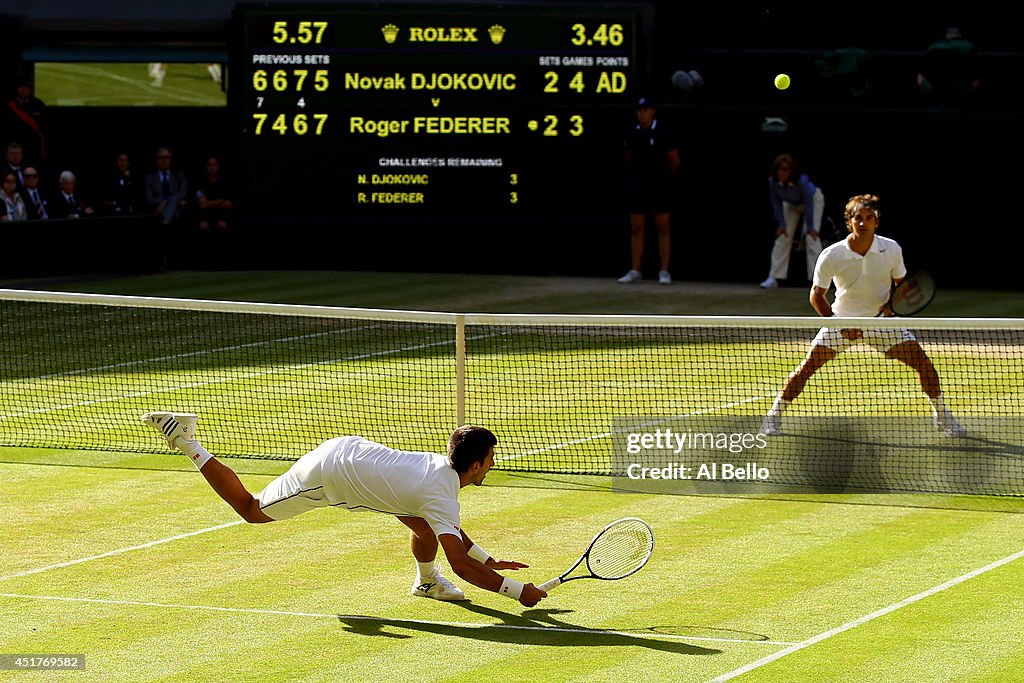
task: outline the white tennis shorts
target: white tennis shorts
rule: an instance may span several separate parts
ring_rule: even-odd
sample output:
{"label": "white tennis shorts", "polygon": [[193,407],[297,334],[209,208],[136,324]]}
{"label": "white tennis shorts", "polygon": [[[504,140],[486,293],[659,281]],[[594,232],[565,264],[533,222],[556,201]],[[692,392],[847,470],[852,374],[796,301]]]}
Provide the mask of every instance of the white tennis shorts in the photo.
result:
{"label": "white tennis shorts", "polygon": [[856,340],[849,340],[842,335],[842,328],[826,328],[819,330],[812,343],[812,347],[816,345],[822,345],[837,351],[841,353],[857,343],[865,343],[883,354],[896,345],[909,341],[916,341],[915,337],[909,330],[897,328],[873,329],[861,329],[863,336]]}
{"label": "white tennis shorts", "polygon": [[296,461],[290,469],[267,485],[265,489],[255,496],[263,513],[275,520],[288,519],[313,509],[330,506],[329,502],[324,494],[323,485],[323,459],[336,445],[337,439],[332,439],[322,444]]}

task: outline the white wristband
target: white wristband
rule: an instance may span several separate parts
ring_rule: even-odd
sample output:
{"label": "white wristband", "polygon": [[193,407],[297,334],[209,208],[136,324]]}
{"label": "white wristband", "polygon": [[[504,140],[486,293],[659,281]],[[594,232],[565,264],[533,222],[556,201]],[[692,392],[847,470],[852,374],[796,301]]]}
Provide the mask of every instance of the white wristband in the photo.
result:
{"label": "white wristband", "polygon": [[491,556],[479,546],[474,543],[471,548],[468,548],[467,555],[481,563],[485,563]]}
{"label": "white wristband", "polygon": [[499,594],[504,595],[518,601],[522,593],[525,584],[521,582],[505,577],[504,577],[501,585],[498,591]]}

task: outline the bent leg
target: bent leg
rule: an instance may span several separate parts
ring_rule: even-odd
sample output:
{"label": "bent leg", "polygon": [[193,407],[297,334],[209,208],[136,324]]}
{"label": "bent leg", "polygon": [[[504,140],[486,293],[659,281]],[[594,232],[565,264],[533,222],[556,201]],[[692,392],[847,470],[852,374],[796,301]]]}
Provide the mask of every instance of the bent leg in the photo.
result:
{"label": "bent leg", "polygon": [[438,544],[437,538],[430,526],[424,519],[417,517],[401,517],[397,518],[410,529],[410,547],[413,555],[418,562],[431,563],[436,559]]}
{"label": "bent leg", "polygon": [[771,258],[770,276],[778,280],[787,279],[793,239],[804,211],[800,205],[794,205],[784,202],[783,206],[786,228],[784,233],[777,236],[773,248]]}
{"label": "bent leg", "polygon": [[916,340],[910,340],[895,345],[884,353],[887,357],[904,363],[915,370],[919,376],[922,389],[927,396],[932,399],[938,398],[941,393],[940,382],[936,368]]}
{"label": "bent leg", "polygon": [[957,437],[965,436],[968,432],[960,423],[945,403],[937,371],[931,361],[916,340],[908,340],[895,345],[884,353],[888,357],[903,362],[915,370],[919,376],[922,389],[928,398],[933,410],[934,426],[946,436]]}
{"label": "bent leg", "polygon": [[784,384],[781,396],[782,401],[791,402],[801,393],[806,383],[823,365],[836,357],[839,351],[823,345],[817,344],[811,348],[806,357],[787,379]]}
{"label": "bent leg", "polygon": [[[760,434],[773,435],[781,434],[783,414],[790,404],[802,391],[806,383],[812,375],[826,363],[837,356],[839,351],[823,344],[818,342],[818,336],[805,358],[797,368],[787,378],[782,389],[775,399],[760,428]],[[826,334],[826,330],[822,330],[819,336]]]}

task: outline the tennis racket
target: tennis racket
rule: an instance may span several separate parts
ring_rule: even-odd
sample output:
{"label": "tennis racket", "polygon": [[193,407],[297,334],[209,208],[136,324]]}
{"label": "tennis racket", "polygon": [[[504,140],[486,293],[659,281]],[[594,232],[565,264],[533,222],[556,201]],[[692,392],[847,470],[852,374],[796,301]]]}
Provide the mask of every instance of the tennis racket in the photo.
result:
{"label": "tennis racket", "polygon": [[934,278],[926,272],[919,271],[909,275],[891,292],[888,305],[896,316],[909,316],[919,312],[930,304],[936,294],[936,286]]}
{"label": "tennis racket", "polygon": [[648,561],[653,551],[654,545],[653,531],[647,523],[637,518],[623,518],[604,527],[593,539],[588,548],[572,567],[561,575],[537,587],[546,592],[565,582],[582,578],[590,578],[606,580],[615,580],[624,578],[640,570]]}

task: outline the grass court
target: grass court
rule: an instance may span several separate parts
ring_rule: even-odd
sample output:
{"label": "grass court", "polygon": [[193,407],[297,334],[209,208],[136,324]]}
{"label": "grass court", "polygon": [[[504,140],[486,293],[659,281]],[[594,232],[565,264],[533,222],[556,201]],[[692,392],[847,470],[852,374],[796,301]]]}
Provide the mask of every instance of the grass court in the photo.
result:
{"label": "grass court", "polygon": [[[579,581],[560,587],[533,610],[455,579],[467,592],[467,603],[441,603],[408,595],[415,573],[403,525],[383,515],[327,510],[264,526],[242,524],[181,455],[163,454],[158,438],[138,424],[138,448],[73,450],[47,447],[42,427],[39,448],[0,448],[0,468],[7,514],[0,545],[0,653],[85,654],[86,670],[58,675],[98,681],[376,681],[580,680],[773,681],[787,680],[968,681],[1014,680],[1024,662],[1016,635],[1024,622],[1016,597],[1024,574],[1021,546],[1024,517],[1020,498],[914,494],[826,494],[677,496],[612,492],[608,478],[494,469],[482,488],[466,488],[460,497],[465,530],[492,555],[531,564],[514,578],[540,583],[568,568],[601,525],[630,515],[649,521],[656,535],[655,555],[641,572],[620,582]],[[751,285],[622,286],[595,280],[337,273],[172,273],[152,277],[16,283],[38,289],[413,309],[532,312],[809,314],[804,290],[762,291]],[[502,428],[538,426],[538,444],[557,445],[549,424],[586,424],[583,414],[608,410],[619,386],[637,382],[628,357],[610,359],[620,373],[581,389],[575,410],[553,415],[545,409],[559,389],[587,377],[557,377],[544,389],[527,384],[540,358],[501,359],[496,346],[477,369],[485,376],[514,369],[519,377],[501,392],[477,394],[473,401],[499,436],[498,458],[528,451],[528,444],[502,444]],[[796,344],[756,378],[724,346],[716,353],[718,374],[699,383],[676,372],[651,370],[644,379],[666,403],[650,408],[669,411],[749,396],[751,416],[765,410],[777,385],[805,350]],[[102,394],[102,382],[130,372],[134,385],[167,388],[156,396],[111,399],[82,413],[126,416],[188,399],[155,370],[141,365],[102,374],[80,390],[83,396]],[[1013,295],[940,292],[930,316],[1021,316]],[[977,404],[959,406],[967,416],[1010,410],[999,398],[1021,383],[1019,359],[990,356],[992,383],[971,388]],[[372,392],[372,379],[388,368],[353,359],[338,362],[355,406]],[[397,424],[443,420],[444,409],[418,405],[442,384],[427,382],[414,400],[392,406]],[[254,492],[288,467],[288,461],[227,459]],[[280,389],[302,392],[301,376],[273,373],[261,404],[274,421],[308,421],[267,401]],[[38,408],[62,383],[84,379],[17,377],[19,399]],[[216,454],[216,433],[232,420],[229,412],[200,417],[198,434]],[[216,392],[244,394],[255,368],[229,368],[238,375],[218,384]],[[527,410],[504,416],[501,397],[523,385]],[[654,357],[667,366],[680,363],[671,345],[654,345]],[[955,379],[957,358],[934,349],[936,364]],[[596,438],[574,449],[598,458],[608,445]],[[337,423],[313,421],[313,436],[334,436]],[[558,350],[578,357],[607,356],[609,348]],[[222,361],[198,366],[205,373],[228,372]]]}

